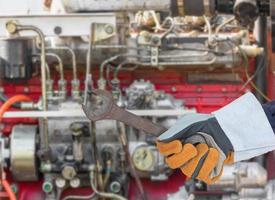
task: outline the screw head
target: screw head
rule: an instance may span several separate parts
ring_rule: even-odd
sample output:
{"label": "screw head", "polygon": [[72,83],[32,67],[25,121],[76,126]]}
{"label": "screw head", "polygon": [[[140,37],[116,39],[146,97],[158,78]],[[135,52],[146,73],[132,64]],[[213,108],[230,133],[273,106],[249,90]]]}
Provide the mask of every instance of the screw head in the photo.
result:
{"label": "screw head", "polygon": [[78,188],[80,185],[80,179],[78,178],[72,178],[74,179],[70,180],[70,186],[73,188]]}
{"label": "screw head", "polygon": [[8,21],[6,24],[6,30],[9,32],[7,33],[14,34],[17,32],[17,26],[16,22],[11,20],[12,21]]}
{"label": "screw head", "polygon": [[55,180],[55,185],[59,188],[64,188],[66,184],[66,182],[63,178],[59,177]]}
{"label": "screw head", "polygon": [[75,169],[73,168],[75,167],[69,166],[65,166],[62,171],[62,175],[65,179],[69,180],[73,179],[76,175],[77,174]]}
{"label": "screw head", "polygon": [[114,33],[114,27],[111,25],[106,25],[104,29],[106,33],[111,35],[112,34]]}

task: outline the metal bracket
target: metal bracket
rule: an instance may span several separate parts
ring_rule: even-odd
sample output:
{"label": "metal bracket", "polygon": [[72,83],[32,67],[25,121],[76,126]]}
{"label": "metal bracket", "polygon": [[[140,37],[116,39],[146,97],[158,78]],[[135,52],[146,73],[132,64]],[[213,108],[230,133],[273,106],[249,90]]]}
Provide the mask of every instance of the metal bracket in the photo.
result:
{"label": "metal bracket", "polygon": [[[85,36],[89,36],[91,31],[90,29],[92,23],[101,24],[105,24],[105,26],[107,21],[109,26],[105,27],[105,31],[111,31],[110,27],[116,27],[116,17],[114,13],[97,13],[93,14],[79,14],[57,15],[42,15],[20,16],[0,16],[0,37],[7,37],[8,35],[6,31],[6,26],[7,22],[11,21],[15,21],[19,23],[19,24],[30,25],[34,26],[38,28],[43,32],[46,37],[57,36],[64,37]],[[37,36],[31,31],[25,31],[19,34],[22,36]]]}
{"label": "metal bracket", "polygon": [[159,48],[157,47],[151,47],[151,65],[154,66],[158,66],[159,62],[158,57],[159,59]]}

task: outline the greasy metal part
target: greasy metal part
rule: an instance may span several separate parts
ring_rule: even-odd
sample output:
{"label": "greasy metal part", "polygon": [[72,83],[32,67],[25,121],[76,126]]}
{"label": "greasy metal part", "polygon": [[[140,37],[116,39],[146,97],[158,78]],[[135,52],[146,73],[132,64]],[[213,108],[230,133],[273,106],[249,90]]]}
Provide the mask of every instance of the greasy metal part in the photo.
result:
{"label": "greasy metal part", "polygon": [[76,55],[73,49],[69,47],[63,46],[52,47],[54,46],[50,47],[46,47],[47,50],[61,50],[68,51],[71,55],[72,62],[73,74],[73,80],[78,80],[77,75],[77,70]]}
{"label": "greasy metal part", "polygon": [[184,10],[183,13],[184,15],[195,16],[212,15],[215,13],[215,0],[192,0],[194,1],[186,0],[180,0],[177,2],[182,1],[183,1],[183,5],[181,6]]}
{"label": "greasy metal part", "polygon": [[53,98],[54,94],[54,88],[53,90],[54,81],[50,79],[46,81],[46,92],[47,90],[46,94],[47,92],[47,97],[49,100]]}
{"label": "greasy metal part", "polygon": [[95,168],[94,168],[92,169],[91,170],[91,171],[89,175],[90,177],[90,183],[93,191],[99,196],[104,198],[108,198],[120,200],[127,200],[127,199],[119,195],[113,193],[109,193],[101,192],[97,189],[94,182],[95,180]]}
{"label": "greasy metal part", "polygon": [[244,26],[248,26],[253,25],[254,21],[255,22],[259,15],[259,8],[257,2],[257,0],[236,0],[234,4],[233,11],[236,18],[240,23],[240,24]]}
{"label": "greasy metal part", "polygon": [[[31,31],[36,33],[39,37],[41,45],[41,59],[40,57],[41,63],[41,76],[42,104],[42,109],[43,111],[47,111],[47,107],[48,103],[47,100],[46,81],[46,64],[47,66],[46,59],[45,41],[45,37],[43,33],[40,29],[35,26],[31,25],[21,25],[14,21],[8,21],[7,23],[6,21],[6,26],[10,34],[20,33],[26,31]],[[42,122],[42,126],[44,127],[43,139],[45,140],[45,149],[48,150],[49,146],[47,124],[47,119],[45,118],[43,118],[41,122]],[[9,29],[9,27],[15,27],[15,29]]]}
{"label": "greasy metal part", "polygon": [[[85,36],[89,36],[90,32],[90,28],[89,26],[93,23],[106,23],[111,24],[115,27],[116,19],[115,14],[111,13],[95,13],[91,14],[76,14],[44,15],[35,15],[15,16],[9,17],[11,16],[0,16],[0,27],[5,27],[8,21],[11,20],[15,21],[21,24],[30,24],[38,28],[43,32],[45,36],[50,37],[70,37]],[[23,36],[35,36],[34,32],[27,31],[19,35]],[[0,37],[5,37],[8,35],[4,29],[0,29]],[[72,28],[72,24],[77,24],[77,28]],[[60,32],[56,32],[57,29],[62,31]],[[11,31],[13,29],[11,25],[10,27]]]}
{"label": "greasy metal part", "polygon": [[112,96],[109,92],[102,90],[93,90],[90,96],[90,100],[88,101],[86,105],[83,105],[83,109],[87,117],[92,121],[97,121],[105,119],[109,119],[116,120],[122,122],[139,130],[141,130],[149,134],[152,134],[157,136],[166,131],[166,129],[147,120],[133,114],[117,106],[113,100]]}
{"label": "greasy metal part", "polygon": [[83,101],[85,105],[87,103],[88,95],[88,90],[90,89],[92,82],[91,65],[91,59],[92,55],[91,54],[93,50],[94,41],[95,29],[95,24],[93,23],[92,22],[89,26],[90,30],[89,31],[89,43],[88,50],[86,56],[86,67],[85,82],[84,95],[84,99]]}
{"label": "greasy metal part", "polygon": [[77,174],[77,173],[74,167],[70,166],[65,166],[62,171],[61,173],[63,177],[67,180],[72,180]]}
{"label": "greasy metal part", "polygon": [[114,36],[115,36],[117,31],[115,26],[111,24],[107,23],[93,23],[94,34],[92,40],[94,41],[92,42],[97,42],[108,39]]}
{"label": "greasy metal part", "polygon": [[244,188],[251,188],[264,187],[267,183],[267,172],[259,163],[249,162],[242,162],[229,166],[225,166],[223,174],[220,180],[212,185],[208,185],[208,190],[211,191],[215,190],[215,191],[219,190],[220,191],[239,191]]}
{"label": "greasy metal part", "polygon": [[52,57],[55,58],[58,62],[59,69],[60,79],[60,80],[64,81],[64,68],[62,59],[56,54],[54,53],[46,53],[47,58],[48,57]]}
{"label": "greasy metal part", "polygon": [[10,80],[27,79],[31,77],[31,70],[32,72],[31,65],[32,65],[31,60],[31,48],[30,48],[32,40],[28,38],[11,38],[13,39],[8,39],[0,40],[0,78],[5,78],[3,79]]}
{"label": "greasy metal part", "polygon": [[0,179],[2,180],[6,178],[5,176],[5,172],[4,170],[6,166],[6,165],[5,158],[6,160],[5,151],[6,153],[5,146],[5,140],[4,138],[0,138]]}
{"label": "greasy metal part", "polygon": [[19,181],[37,181],[38,179],[38,168],[36,158],[36,142],[37,126],[27,125],[16,125],[13,129],[11,134],[10,143],[10,156],[11,170],[14,180]]}
{"label": "greasy metal part", "polygon": [[83,0],[79,1],[71,0],[65,0],[67,1],[63,1],[64,6],[67,12],[77,12],[84,11],[97,12],[101,11],[105,12],[128,11],[133,12],[141,10],[152,10],[165,11],[169,11],[171,3],[170,0],[133,0],[129,1],[119,0],[111,0],[101,1],[100,3],[96,0]]}
{"label": "greasy metal part", "polygon": [[79,162],[81,162],[82,161],[84,157],[83,152],[83,140],[82,142],[83,131],[84,125],[80,123],[73,123],[70,128],[72,132],[73,138],[73,155],[75,160]]}
{"label": "greasy metal part", "polygon": [[132,174],[133,175],[138,188],[142,199],[145,200],[146,200],[146,198],[143,186],[141,181],[136,170],[132,159],[130,155],[129,148],[129,143],[127,138],[125,129],[125,125],[120,122],[116,123],[118,124],[119,136],[120,142],[123,148],[123,150],[127,158],[128,163],[130,167],[130,170]]}
{"label": "greasy metal part", "polygon": [[60,79],[58,82],[58,96],[61,100],[65,100],[67,96],[67,81],[65,80]]}

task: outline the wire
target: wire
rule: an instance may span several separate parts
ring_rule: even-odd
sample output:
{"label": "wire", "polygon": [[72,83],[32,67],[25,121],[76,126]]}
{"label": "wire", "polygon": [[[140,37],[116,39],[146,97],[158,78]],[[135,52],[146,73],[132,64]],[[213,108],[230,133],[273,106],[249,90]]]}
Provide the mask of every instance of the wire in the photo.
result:
{"label": "wire", "polygon": [[122,69],[124,65],[131,64],[133,64],[139,66],[144,66],[144,64],[136,61],[126,61],[128,60],[125,61],[118,65],[119,66],[115,69],[114,74],[114,79],[117,79],[118,78],[118,74],[121,69]]}
{"label": "wire", "polygon": [[244,60],[245,71],[246,77],[246,78],[251,81],[249,82],[252,87],[267,101],[269,102],[272,100],[266,95],[261,91],[262,90],[258,88],[252,80],[253,80],[249,74],[249,63],[248,58],[246,54],[240,46],[236,44],[231,40],[228,41],[230,41],[238,48],[240,53]]}
{"label": "wire", "polygon": [[96,194],[104,198],[108,198],[120,200],[125,200],[127,199],[119,195],[113,193],[109,193],[103,192],[98,191],[94,183],[95,176],[95,172],[93,171],[91,171],[90,174],[90,182],[92,189],[95,193]]}
{"label": "wire", "polygon": [[[4,103],[9,99],[2,93],[0,93],[0,101],[4,102]],[[21,108],[21,104],[20,103],[16,103],[12,105],[12,107],[17,108]]]}
{"label": "wire", "polygon": [[1,180],[1,183],[6,191],[8,195],[9,199],[10,200],[16,200],[16,197],[12,189],[11,188],[11,187],[8,181],[4,179],[5,180]]}
{"label": "wire", "polygon": [[118,130],[119,135],[119,139],[120,141],[127,158],[130,169],[137,185],[137,187],[140,193],[142,200],[147,200],[144,189],[142,183],[134,166],[132,159],[130,155],[128,143],[127,137],[125,131],[125,125],[123,123],[119,122],[118,121],[119,132]]}
{"label": "wire", "polygon": [[205,21],[208,31],[208,41],[210,45],[213,41],[212,36],[212,28],[210,22],[205,15],[203,17]]}
{"label": "wire", "polygon": [[14,104],[20,102],[26,102],[33,101],[30,98],[24,95],[16,95],[14,96],[9,99],[1,106],[0,111],[0,122],[2,121],[4,113]]}
{"label": "wire", "polygon": [[222,23],[216,28],[215,32],[216,36],[224,26],[234,21],[235,19],[235,17],[236,16],[232,17],[226,20]]}
{"label": "wire", "polygon": [[260,67],[256,69],[255,73],[251,76],[250,75],[250,79],[249,79],[245,82],[240,90],[243,90],[249,83],[250,85],[251,80],[252,82],[256,76],[264,69],[264,64],[265,66],[264,59],[265,61],[264,57],[262,57],[259,63]]}
{"label": "wire", "polygon": [[104,79],[104,69],[107,64],[116,60],[119,58],[123,57],[138,58],[150,58],[150,56],[144,56],[133,54],[123,53],[125,54],[119,54],[114,56],[107,59],[103,62],[101,63],[100,68],[100,79]]}
{"label": "wire", "polygon": [[94,198],[96,194],[94,192],[91,194],[86,196],[74,195],[67,196],[62,199],[63,200],[75,199],[80,200],[84,200],[88,199],[89,200]]}

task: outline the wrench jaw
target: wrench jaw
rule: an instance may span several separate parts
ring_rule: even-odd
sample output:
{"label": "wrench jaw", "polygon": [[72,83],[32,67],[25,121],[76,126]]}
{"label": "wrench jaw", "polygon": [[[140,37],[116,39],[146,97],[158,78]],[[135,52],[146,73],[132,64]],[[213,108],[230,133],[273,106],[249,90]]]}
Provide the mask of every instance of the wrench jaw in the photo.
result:
{"label": "wrench jaw", "polygon": [[106,120],[110,119],[115,120],[122,122],[139,130],[141,130],[149,134],[156,136],[158,136],[166,130],[165,128],[156,124],[155,124],[148,120],[141,117],[135,115],[117,106],[113,100],[112,95],[108,91],[100,90],[94,90],[94,91],[90,93],[87,103],[87,104],[82,106],[85,113],[88,118],[92,121],[97,121],[106,119]]}
{"label": "wrench jaw", "polygon": [[95,121],[99,121],[104,119],[108,119],[109,118],[109,114],[112,109],[114,103],[113,103],[111,94],[109,92],[102,90],[92,90],[94,91],[90,92],[86,105],[82,105],[82,108],[84,112],[88,119],[95,122]]}

